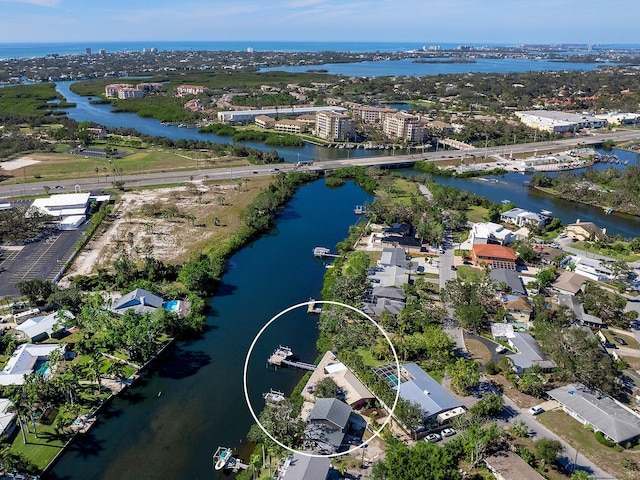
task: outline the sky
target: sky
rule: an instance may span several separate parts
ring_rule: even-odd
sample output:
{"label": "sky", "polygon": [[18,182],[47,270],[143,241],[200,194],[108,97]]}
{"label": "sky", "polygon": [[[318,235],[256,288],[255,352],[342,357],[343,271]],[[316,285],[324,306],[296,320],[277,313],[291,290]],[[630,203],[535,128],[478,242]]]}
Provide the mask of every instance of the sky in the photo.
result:
{"label": "sky", "polygon": [[637,0],[58,0],[0,0],[0,43],[107,41],[286,41],[407,42],[415,42],[420,45],[438,42],[447,43],[503,43],[510,44],[533,43],[638,43],[637,31],[640,24],[640,11]]}

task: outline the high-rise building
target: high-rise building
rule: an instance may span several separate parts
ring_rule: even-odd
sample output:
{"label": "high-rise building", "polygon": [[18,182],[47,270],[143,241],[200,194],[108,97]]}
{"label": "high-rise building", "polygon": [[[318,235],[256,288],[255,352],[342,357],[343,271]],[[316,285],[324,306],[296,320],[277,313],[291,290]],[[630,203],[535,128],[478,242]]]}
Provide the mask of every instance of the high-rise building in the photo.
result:
{"label": "high-rise building", "polygon": [[85,50],[85,51],[87,55],[91,55],[92,54],[92,50],[91,47],[87,47]]}
{"label": "high-rise building", "polygon": [[347,141],[354,137],[355,133],[355,121],[347,115],[333,111],[321,111],[316,113],[316,135],[320,137],[333,141]]}

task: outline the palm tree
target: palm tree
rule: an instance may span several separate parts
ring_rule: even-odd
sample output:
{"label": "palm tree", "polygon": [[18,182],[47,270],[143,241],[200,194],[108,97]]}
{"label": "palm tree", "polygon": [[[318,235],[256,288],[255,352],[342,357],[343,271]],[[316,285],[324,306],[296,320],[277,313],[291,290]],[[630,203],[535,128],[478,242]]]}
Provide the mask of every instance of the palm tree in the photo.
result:
{"label": "palm tree", "polygon": [[116,379],[121,380],[124,378],[125,372],[125,368],[123,364],[119,361],[113,360],[110,364],[107,370],[107,374],[112,376]]}
{"label": "palm tree", "polygon": [[104,360],[100,352],[94,354],[92,358],[87,365],[89,370],[90,376],[92,380],[96,381],[98,389],[98,393],[102,392],[101,391],[101,384],[102,374],[101,370],[104,364]]}
{"label": "palm tree", "polygon": [[26,414],[26,405],[24,401],[23,395],[23,391],[16,392],[11,398],[12,406],[8,409],[16,414],[23,440],[23,444],[26,444],[27,442],[23,418]]}

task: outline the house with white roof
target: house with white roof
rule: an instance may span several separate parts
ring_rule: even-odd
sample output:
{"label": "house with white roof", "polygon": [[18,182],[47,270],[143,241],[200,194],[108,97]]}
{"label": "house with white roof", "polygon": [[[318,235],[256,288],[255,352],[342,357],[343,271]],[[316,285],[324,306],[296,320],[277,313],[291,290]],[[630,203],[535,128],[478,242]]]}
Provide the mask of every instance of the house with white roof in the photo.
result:
{"label": "house with white roof", "polygon": [[46,215],[59,219],[63,217],[85,215],[88,207],[91,194],[88,192],[83,193],[56,194],[48,197],[35,199],[27,212],[27,216],[32,211],[37,210]]}
{"label": "house with white roof", "polygon": [[574,266],[573,271],[577,274],[592,280],[595,281],[605,281],[612,280],[613,276],[611,270],[600,260],[574,255],[564,259],[561,265],[563,268],[567,268],[570,264]]}
{"label": "house with white roof", "polygon": [[64,345],[54,344],[42,344],[38,345],[26,343],[19,346],[14,352],[2,371],[0,371],[0,385],[22,385],[24,382],[24,376],[30,374],[36,370],[42,371],[46,378],[48,376],[48,369],[46,366],[47,357],[54,351],[59,350],[63,355],[64,351]]}
{"label": "house with white roof", "polygon": [[15,328],[22,332],[27,337],[30,342],[36,342],[48,339],[55,333],[62,331],[65,327],[63,325],[66,319],[74,319],[75,317],[70,311],[57,311],[48,315],[35,317],[27,320]]}
{"label": "house with white roof", "polygon": [[486,222],[484,223],[476,223],[471,227],[469,240],[471,244],[482,244],[493,243],[501,245],[508,245],[512,243],[516,240],[516,234],[502,226],[502,225],[490,222]]}
{"label": "house with white roof", "polygon": [[14,405],[9,399],[5,398],[0,398],[0,437],[4,438],[8,438],[16,427],[15,421],[16,413],[13,409]]}
{"label": "house with white roof", "polygon": [[640,436],[640,416],[632,410],[609,396],[602,394],[590,389],[579,383],[567,385],[548,391],[547,395],[557,401],[562,407],[564,411],[584,425],[590,425],[595,431],[600,431],[608,438],[617,443],[623,443],[634,439]]}
{"label": "house with white roof", "polygon": [[500,214],[500,220],[503,222],[514,224],[520,227],[533,225],[544,226],[549,218],[548,216],[531,212],[517,207]]}

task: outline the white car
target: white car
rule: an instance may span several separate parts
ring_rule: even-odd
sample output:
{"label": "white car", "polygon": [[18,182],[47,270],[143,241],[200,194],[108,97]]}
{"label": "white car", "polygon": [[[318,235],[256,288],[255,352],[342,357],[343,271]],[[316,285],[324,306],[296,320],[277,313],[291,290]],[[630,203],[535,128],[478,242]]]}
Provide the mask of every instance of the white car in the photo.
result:
{"label": "white car", "polygon": [[498,344],[495,349],[496,353],[500,354],[501,353],[505,352],[507,350],[505,346]]}
{"label": "white car", "polygon": [[452,428],[446,428],[441,431],[441,435],[444,437],[448,437],[452,436],[456,434],[456,431]]}
{"label": "white car", "polygon": [[529,413],[534,416],[544,412],[543,408],[542,408],[539,406],[534,406],[529,409]]}

